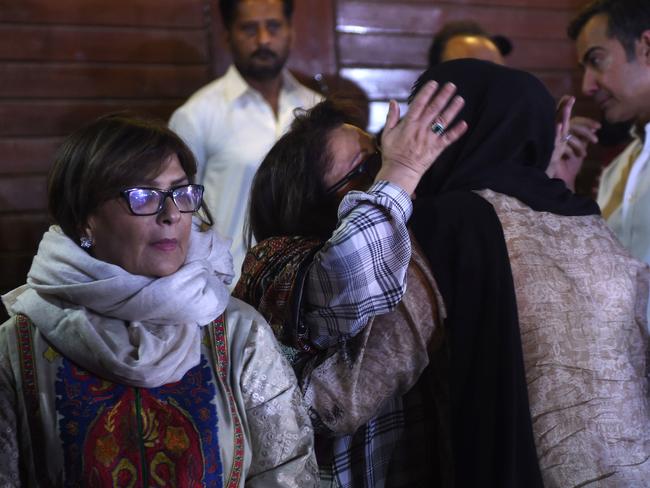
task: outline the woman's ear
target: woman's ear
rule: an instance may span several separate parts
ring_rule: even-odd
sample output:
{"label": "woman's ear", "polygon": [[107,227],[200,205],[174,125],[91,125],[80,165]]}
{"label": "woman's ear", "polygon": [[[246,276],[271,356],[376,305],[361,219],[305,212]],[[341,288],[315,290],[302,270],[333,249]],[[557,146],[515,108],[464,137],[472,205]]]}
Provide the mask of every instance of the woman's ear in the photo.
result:
{"label": "woman's ear", "polygon": [[83,249],[89,250],[94,244],[94,234],[93,230],[94,226],[94,219],[91,215],[87,221],[85,225],[81,226],[78,233],[79,235],[79,244]]}

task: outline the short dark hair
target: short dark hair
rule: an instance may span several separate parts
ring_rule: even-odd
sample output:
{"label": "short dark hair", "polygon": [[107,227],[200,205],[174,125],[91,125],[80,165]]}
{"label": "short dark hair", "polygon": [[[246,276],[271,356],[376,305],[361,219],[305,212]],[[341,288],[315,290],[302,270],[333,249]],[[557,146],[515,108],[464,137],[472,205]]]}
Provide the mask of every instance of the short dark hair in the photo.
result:
{"label": "short dark hair", "polygon": [[[175,154],[191,182],[197,170],[194,155],[182,140],[161,121],[142,118],[130,114],[120,113],[104,116],[82,127],[67,137],[57,152],[48,179],[48,209],[51,217],[71,239],[78,241],[89,216],[103,203],[118,196],[120,190],[132,185],[136,182],[158,174],[168,157]],[[204,205],[205,224],[212,225],[212,220]]]}
{"label": "short dark hair", "polygon": [[442,62],[442,55],[449,41],[453,38],[459,36],[476,36],[485,38],[493,42],[501,54],[504,56],[508,55],[512,50],[512,44],[509,39],[503,36],[491,36],[476,22],[469,20],[446,22],[433,38],[428,53],[428,67],[436,66]]}
{"label": "short dark hair", "polygon": [[338,202],[335,197],[326,195],[324,176],[331,165],[331,155],[329,149],[329,139],[331,131],[354,120],[353,109],[340,101],[328,99],[308,110],[298,112],[288,132],[280,138],[263,160],[254,178],[250,194],[247,229],[249,247],[253,237],[259,242],[270,237],[279,236],[295,236],[314,237],[324,240],[330,238],[336,226]]}
{"label": "short dark hair", "polygon": [[[235,21],[236,15],[237,7],[241,0],[219,0],[219,8],[224,26],[228,29],[230,29]],[[287,21],[291,21],[293,13],[293,0],[283,0],[283,12]]]}
{"label": "short dark hair", "polygon": [[603,14],[607,16],[608,24],[607,35],[611,38],[615,38],[623,45],[629,62],[635,58],[635,43],[644,31],[650,29],[650,0],[594,0],[584,6],[570,23],[567,29],[568,36],[575,41],[585,25],[596,15]]}

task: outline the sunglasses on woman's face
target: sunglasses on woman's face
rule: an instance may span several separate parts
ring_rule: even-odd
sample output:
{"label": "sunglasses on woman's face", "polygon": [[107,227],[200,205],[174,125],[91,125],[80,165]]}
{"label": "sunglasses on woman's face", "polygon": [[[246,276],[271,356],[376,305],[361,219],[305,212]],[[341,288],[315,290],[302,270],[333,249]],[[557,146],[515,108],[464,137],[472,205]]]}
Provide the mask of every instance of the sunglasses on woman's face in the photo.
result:
{"label": "sunglasses on woman's face", "polygon": [[340,180],[326,190],[326,195],[333,194],[342,188],[351,181],[356,179],[364,175],[374,178],[381,167],[382,158],[379,150],[370,154]]}
{"label": "sunglasses on woman's face", "polygon": [[136,187],[123,190],[119,193],[126,201],[130,211],[133,215],[142,216],[154,215],[159,213],[163,210],[165,201],[167,197],[171,198],[180,213],[192,213],[198,211],[201,206],[204,189],[203,185],[195,184],[183,184],[167,190],[163,190],[155,188]]}

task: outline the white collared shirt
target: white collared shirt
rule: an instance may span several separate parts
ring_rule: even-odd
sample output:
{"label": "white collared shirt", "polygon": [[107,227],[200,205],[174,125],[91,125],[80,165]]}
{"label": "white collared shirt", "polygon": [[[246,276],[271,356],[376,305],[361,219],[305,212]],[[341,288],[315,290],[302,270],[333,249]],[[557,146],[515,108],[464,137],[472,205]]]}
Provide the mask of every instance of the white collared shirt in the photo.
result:
{"label": "white collared shirt", "polygon": [[619,207],[614,210],[607,220],[609,226],[621,242],[632,254],[636,258],[650,264],[650,122],[645,127],[645,144],[635,133],[635,138],[626,148],[604,171],[600,182],[597,201],[601,208],[608,202],[617,183],[621,178],[627,161],[637,152],[640,152],[632,164],[625,188],[623,199]]}
{"label": "white collared shirt", "polygon": [[205,200],[214,218],[217,230],[224,236],[233,239],[232,250],[235,273],[234,284],[238,280],[246,250],[243,228],[246,217],[251,184],[256,171],[264,157],[278,139],[288,128],[293,119],[293,113],[296,108],[309,108],[321,100],[321,96],[298,83],[296,79],[286,70],[282,73],[283,83],[279,97],[278,114],[277,118],[271,107],[259,92],[248,85],[232,64],[225,75],[200,89],[182,106],[175,111],[169,122],[169,127],[179,134],[192,150],[197,160],[198,168],[197,181],[205,185]]}

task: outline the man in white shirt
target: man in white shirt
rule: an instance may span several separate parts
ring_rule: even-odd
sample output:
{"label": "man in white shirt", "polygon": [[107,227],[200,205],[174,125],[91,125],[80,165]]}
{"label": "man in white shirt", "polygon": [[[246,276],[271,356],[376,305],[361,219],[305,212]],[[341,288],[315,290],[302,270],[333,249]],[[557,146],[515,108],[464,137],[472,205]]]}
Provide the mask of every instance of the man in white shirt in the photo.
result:
{"label": "man in white shirt", "polygon": [[[598,201],[604,218],[622,243],[636,258],[650,264],[650,0],[595,0],[584,7],[570,25],[568,31],[570,37],[576,41],[578,60],[584,69],[582,91],[593,98],[602,110],[607,121],[612,123],[634,119],[634,140],[607,168],[602,175],[598,192]],[[596,132],[600,124],[590,119],[577,118],[572,120],[568,146],[567,165],[574,168],[574,177],[586,154],[587,144],[598,142]]]}
{"label": "man in white shirt", "polygon": [[237,282],[246,249],[243,233],[250,187],[254,175],[264,156],[292,122],[294,109],[301,107],[308,108],[320,100],[319,95],[300,84],[284,67],[289,55],[292,36],[293,0],[220,0],[219,5],[233,62],[224,76],[203,87],[172,115],[169,126],[180,135],[193,151],[198,163],[198,181],[205,185],[205,200],[214,217],[216,226],[221,234],[234,239],[231,247],[236,275],[233,283]]}

